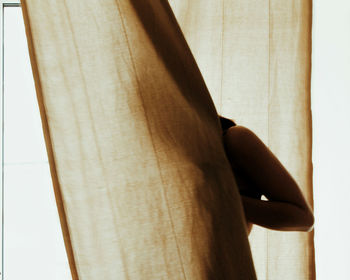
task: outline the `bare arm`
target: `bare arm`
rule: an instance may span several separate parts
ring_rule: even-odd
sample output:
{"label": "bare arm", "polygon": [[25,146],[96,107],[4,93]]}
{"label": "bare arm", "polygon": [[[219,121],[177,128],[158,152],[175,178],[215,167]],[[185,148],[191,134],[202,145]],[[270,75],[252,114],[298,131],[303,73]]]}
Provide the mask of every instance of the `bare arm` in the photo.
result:
{"label": "bare arm", "polygon": [[234,126],[229,129],[224,137],[224,141],[227,154],[231,164],[240,170],[248,178],[252,188],[257,188],[269,201],[263,201],[241,195],[247,221],[270,229],[288,231],[310,231],[313,227],[314,219],[312,211],[305,199],[298,185],[289,173],[263,142],[250,130],[242,126]]}
{"label": "bare arm", "polygon": [[241,196],[246,218],[250,222],[270,229],[284,231],[311,231],[313,223],[313,219],[309,213],[303,209],[290,203],[274,201],[265,201],[256,199],[251,197]]}

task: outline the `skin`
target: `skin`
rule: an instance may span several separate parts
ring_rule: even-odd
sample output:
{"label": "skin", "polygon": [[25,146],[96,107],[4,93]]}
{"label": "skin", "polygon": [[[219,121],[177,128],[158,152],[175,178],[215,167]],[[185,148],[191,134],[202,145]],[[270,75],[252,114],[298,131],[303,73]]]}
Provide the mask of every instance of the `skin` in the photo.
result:
{"label": "skin", "polygon": [[264,143],[260,140],[256,134],[249,129],[243,126],[238,125],[229,128],[224,137],[224,143],[228,159],[234,172],[238,188],[241,189],[248,189],[257,191],[265,196],[268,200],[261,200],[243,195],[241,197],[247,224],[247,233],[249,234],[254,224],[273,230],[286,231],[301,231],[308,232],[313,229],[314,221],[313,211],[303,195],[297,183],[282,164]]}

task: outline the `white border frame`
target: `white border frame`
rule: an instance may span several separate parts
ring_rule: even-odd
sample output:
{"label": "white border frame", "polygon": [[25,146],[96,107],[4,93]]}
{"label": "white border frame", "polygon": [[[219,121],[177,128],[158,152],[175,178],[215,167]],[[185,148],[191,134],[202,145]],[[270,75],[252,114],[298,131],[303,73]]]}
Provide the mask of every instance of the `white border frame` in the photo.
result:
{"label": "white border frame", "polygon": [[20,0],[0,0],[1,9],[0,14],[0,87],[1,91],[0,106],[0,121],[1,125],[0,134],[0,166],[1,170],[0,175],[0,182],[1,186],[0,195],[0,215],[1,219],[0,230],[0,235],[1,239],[0,246],[1,251],[0,258],[1,265],[0,266],[0,270],[1,280],[4,280],[4,218],[4,164],[3,166],[4,160],[4,114],[4,40],[4,7],[21,7],[21,3]]}

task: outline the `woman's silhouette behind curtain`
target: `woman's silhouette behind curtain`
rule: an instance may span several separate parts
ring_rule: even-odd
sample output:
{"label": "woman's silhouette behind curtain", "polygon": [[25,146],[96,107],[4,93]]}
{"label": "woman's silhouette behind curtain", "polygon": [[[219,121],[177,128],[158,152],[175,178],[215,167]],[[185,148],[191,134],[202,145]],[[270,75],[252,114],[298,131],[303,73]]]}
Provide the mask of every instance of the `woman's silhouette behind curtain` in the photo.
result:
{"label": "woman's silhouette behind curtain", "polygon": [[[286,159],[298,152],[298,161],[289,161],[305,189],[310,192],[310,129],[308,89],[309,80],[309,6],[302,1],[280,4],[276,1],[261,4],[239,1],[223,1],[218,5],[196,1],[172,2],[173,8],[208,85],[208,91],[169,5],[164,1],[96,1],[22,1],[27,36],[56,197],[73,277],[86,279],[256,279],[249,246],[244,226],[242,207],[234,178],[223,150],[218,112],[230,115],[242,123],[246,121],[268,138],[269,144]],[[262,237],[253,241],[254,252],[261,260],[256,271],[267,279],[280,279],[282,269],[298,268],[287,272],[291,279],[312,279],[311,244],[297,233],[281,244],[282,236],[258,232]],[[279,246],[293,255],[288,264]],[[293,249],[297,244],[308,245],[305,250]],[[288,144],[292,133],[295,141],[287,147],[279,143]],[[297,31],[297,41],[291,41],[292,32]],[[253,37],[256,41],[256,46],[247,44]],[[270,246],[274,244],[275,251],[266,245],[266,237]],[[276,22],[276,18],[283,18],[280,26]],[[282,256],[278,269],[274,264]],[[260,67],[261,73],[251,71]],[[261,32],[260,25],[268,28]],[[285,44],[279,45],[282,36]],[[263,59],[258,55],[264,53]]]}

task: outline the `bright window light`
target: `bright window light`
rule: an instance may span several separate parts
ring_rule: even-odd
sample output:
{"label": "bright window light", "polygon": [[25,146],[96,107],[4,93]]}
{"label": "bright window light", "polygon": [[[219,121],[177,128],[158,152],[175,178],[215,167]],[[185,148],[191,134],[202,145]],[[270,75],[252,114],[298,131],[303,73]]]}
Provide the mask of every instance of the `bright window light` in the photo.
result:
{"label": "bright window light", "polygon": [[314,193],[315,207],[315,235],[316,257],[316,280],[343,279],[350,279],[349,273],[350,251],[350,227],[349,223],[350,205],[349,200],[350,194],[350,71],[350,0],[313,0],[313,43],[312,86],[313,136]]}
{"label": "bright window light", "polygon": [[4,14],[4,114],[4,159],[3,163],[4,173],[4,242],[3,255],[4,259],[3,278],[9,280],[29,279],[42,280],[67,280],[71,278],[57,211],[46,151],[30,62],[21,7],[4,7]]}

